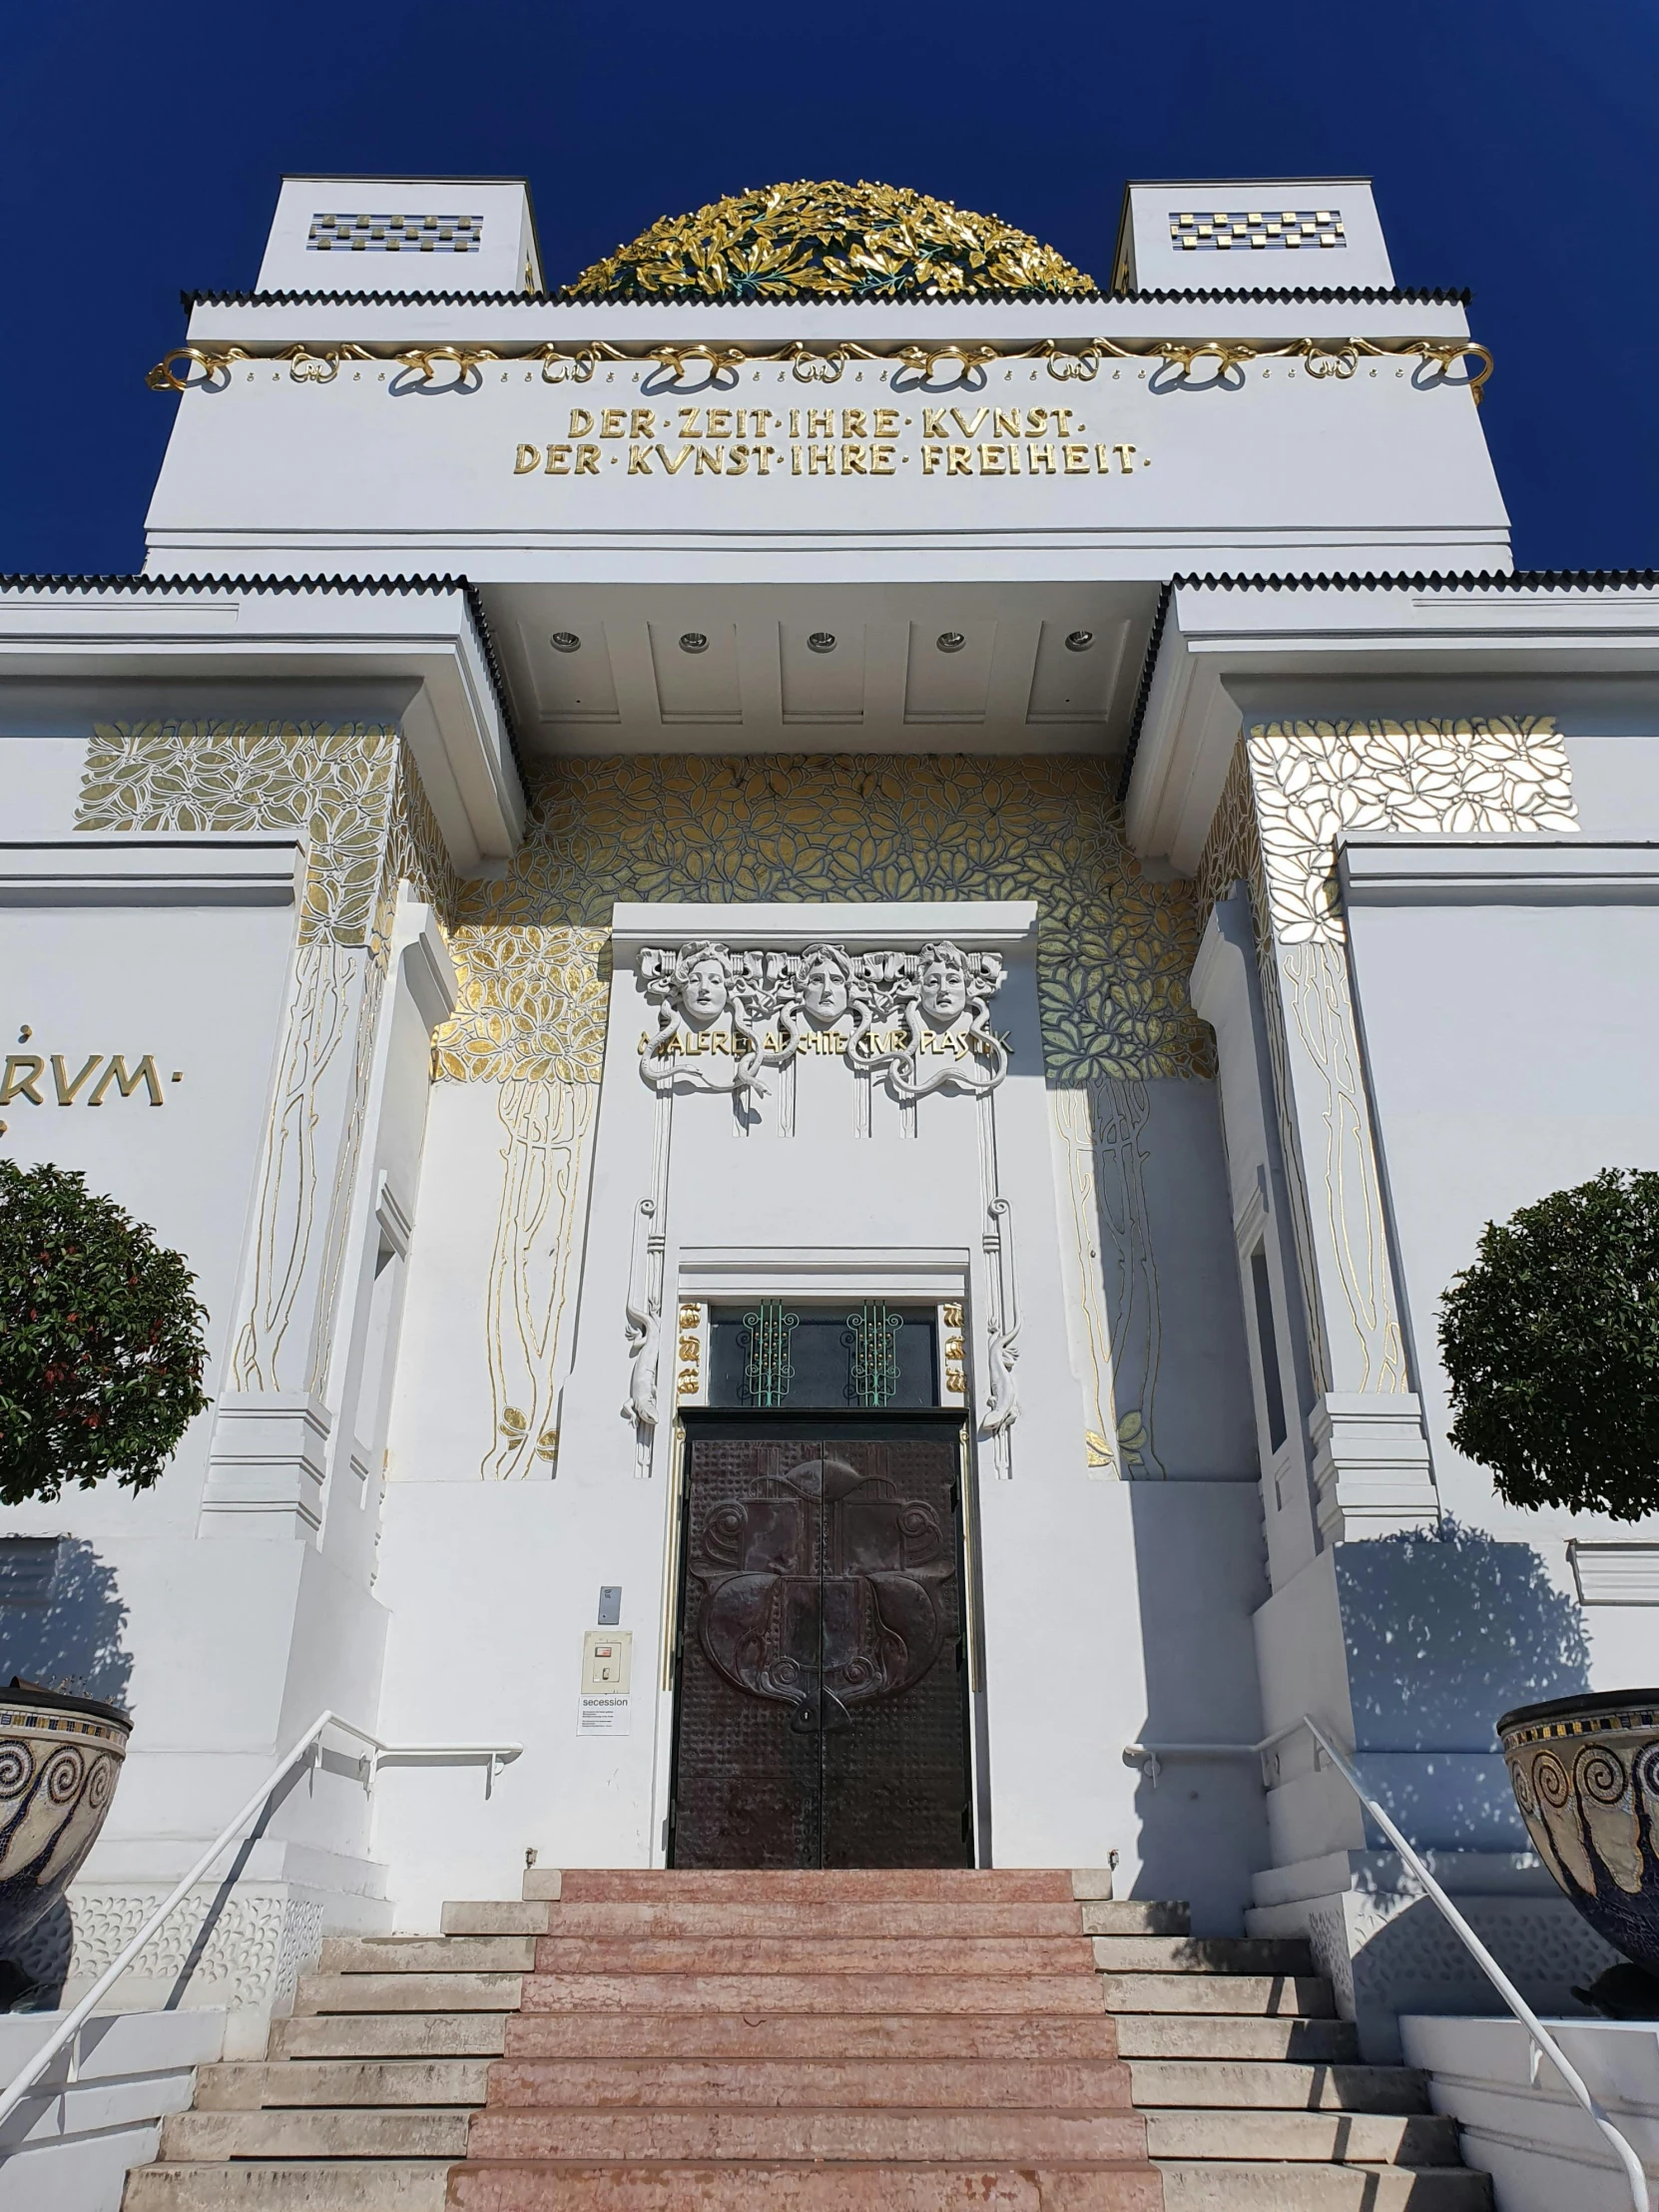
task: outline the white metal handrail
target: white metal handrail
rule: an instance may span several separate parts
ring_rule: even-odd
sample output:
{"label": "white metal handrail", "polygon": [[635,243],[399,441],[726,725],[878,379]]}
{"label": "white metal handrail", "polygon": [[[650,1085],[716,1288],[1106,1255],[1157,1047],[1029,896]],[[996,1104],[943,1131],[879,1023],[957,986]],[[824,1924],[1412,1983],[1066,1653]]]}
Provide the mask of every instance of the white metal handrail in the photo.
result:
{"label": "white metal handrail", "polygon": [[1633,2212],[1652,2212],[1652,2202],[1643,2166],[1634,2148],[1611,2120],[1552,2035],[1528,2005],[1388,1814],[1366,1790],[1352,1764],[1313,1717],[1304,1715],[1303,1723],[1372,1818],[1387,1837],[1424,1892],[1438,1908],[1513,2014],[1526,2027],[1536,2051],[1550,2061],[1571,2094],[1613,2147],[1629,2185]]}
{"label": "white metal handrail", "polygon": [[1253,1744],[1188,1742],[1151,1744],[1138,1741],[1124,1747],[1123,1756],[1126,1763],[1140,1766],[1147,1781],[1156,1789],[1162,1770],[1162,1762],[1167,1759],[1198,1758],[1261,1757],[1301,1731],[1303,1724],[1300,1720]]}
{"label": "white metal handrail", "polygon": [[52,2036],[25,2063],[0,2094],[0,2127],[4,2124],[59,2051],[71,2044],[102,1998],[138,1956],[141,1950],[291,1771],[308,1758],[329,1726],[371,1747],[370,1779],[384,1756],[488,1756],[492,1778],[498,1764],[521,1755],[522,1745],[390,1745],[328,1711],[322,1712],[160,1905],[151,1914],[118,1956],[66,2016]]}

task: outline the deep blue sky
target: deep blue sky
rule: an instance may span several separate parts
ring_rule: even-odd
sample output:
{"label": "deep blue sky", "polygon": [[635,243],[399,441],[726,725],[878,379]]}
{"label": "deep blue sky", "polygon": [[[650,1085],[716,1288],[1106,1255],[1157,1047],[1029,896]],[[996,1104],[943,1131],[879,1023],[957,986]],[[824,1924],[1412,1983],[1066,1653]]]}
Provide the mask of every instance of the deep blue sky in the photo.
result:
{"label": "deep blue sky", "polygon": [[565,278],[661,214],[784,177],[874,177],[994,212],[1047,240],[1104,283],[1125,177],[1371,173],[1400,282],[1472,286],[1474,329],[1498,358],[1484,414],[1524,566],[1658,566],[1659,162],[1654,159],[1659,13],[1650,0],[1281,0],[1271,7],[1182,0],[1180,5],[956,5],[564,6],[561,0],[419,0],[306,8],[117,0],[0,0],[0,218],[8,403],[0,417],[0,570],[98,570],[140,566],[143,515],[176,401],[145,390],[144,370],[184,330],[178,288],[251,285],[282,170],[530,176],[550,280]]}

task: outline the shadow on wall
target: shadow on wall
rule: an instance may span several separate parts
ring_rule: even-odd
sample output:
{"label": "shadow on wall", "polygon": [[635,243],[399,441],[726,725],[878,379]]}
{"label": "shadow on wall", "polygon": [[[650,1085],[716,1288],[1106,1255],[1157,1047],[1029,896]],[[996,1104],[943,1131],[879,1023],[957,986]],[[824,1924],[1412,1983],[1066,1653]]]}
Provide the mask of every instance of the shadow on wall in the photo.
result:
{"label": "shadow on wall", "polygon": [[115,1571],[100,1559],[91,1544],[78,1538],[0,1538],[0,1684],[16,1676],[73,1694],[94,1697],[127,1709],[133,1659],[123,1646],[129,1611],[118,1592]]}
{"label": "shadow on wall", "polygon": [[1578,1604],[1552,1582],[1540,1553],[1522,1542],[1505,1542],[1447,1519],[1436,1531],[1404,1533],[1337,1546],[1334,1562],[1345,1633],[1358,1765],[1369,1786],[1420,1848],[1529,1851],[1495,1737],[1495,1720],[1513,1706],[1576,1694],[1589,1687],[1589,1652]]}
{"label": "shadow on wall", "polygon": [[[1256,1483],[1187,1481],[1128,1483],[1147,1706],[1138,1741],[1149,1744],[1253,1745],[1263,1735],[1252,1617],[1267,1595],[1259,1488]],[[1195,1935],[1239,1935],[1252,1898],[1251,1877],[1270,1861],[1261,1765],[1255,1757],[1168,1758],[1155,1782],[1143,1779],[1135,1794],[1140,1870],[1132,1895],[1190,1902]]]}

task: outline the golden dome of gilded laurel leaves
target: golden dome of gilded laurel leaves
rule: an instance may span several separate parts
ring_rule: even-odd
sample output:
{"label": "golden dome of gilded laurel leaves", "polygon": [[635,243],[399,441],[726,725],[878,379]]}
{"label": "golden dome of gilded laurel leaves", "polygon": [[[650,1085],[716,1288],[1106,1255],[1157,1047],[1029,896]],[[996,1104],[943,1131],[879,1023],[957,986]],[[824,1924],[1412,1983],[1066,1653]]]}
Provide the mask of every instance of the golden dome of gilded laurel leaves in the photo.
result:
{"label": "golden dome of gilded laurel leaves", "polygon": [[685,294],[741,300],[794,298],[829,294],[856,297],[968,296],[1007,291],[1047,297],[1092,291],[1092,281],[1049,247],[999,221],[908,190],[864,182],[851,185],[831,181],[786,183],[729,197],[688,215],[662,218],[632,242],[583,272],[568,288],[573,296],[627,299]]}

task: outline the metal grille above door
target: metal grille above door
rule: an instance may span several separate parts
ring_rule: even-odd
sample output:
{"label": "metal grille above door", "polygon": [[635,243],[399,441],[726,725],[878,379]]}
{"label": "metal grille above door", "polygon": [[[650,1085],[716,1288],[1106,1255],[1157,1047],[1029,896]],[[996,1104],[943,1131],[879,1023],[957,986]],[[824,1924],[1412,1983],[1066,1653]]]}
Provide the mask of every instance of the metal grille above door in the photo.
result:
{"label": "metal grille above door", "polygon": [[958,1438],[941,1423],[933,1432],[839,1437],[691,1434],[688,1458],[674,1793],[673,1864],[684,1867],[946,1867],[971,1865]]}
{"label": "metal grille above door", "polygon": [[928,1406],[938,1404],[937,1309],[930,1306],[890,1306],[878,1300],[813,1307],[766,1299],[744,1306],[713,1306],[710,1311],[710,1403],[755,1409],[833,1410]]}

